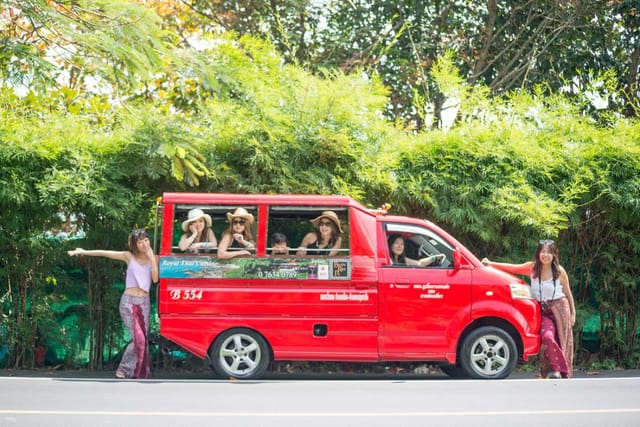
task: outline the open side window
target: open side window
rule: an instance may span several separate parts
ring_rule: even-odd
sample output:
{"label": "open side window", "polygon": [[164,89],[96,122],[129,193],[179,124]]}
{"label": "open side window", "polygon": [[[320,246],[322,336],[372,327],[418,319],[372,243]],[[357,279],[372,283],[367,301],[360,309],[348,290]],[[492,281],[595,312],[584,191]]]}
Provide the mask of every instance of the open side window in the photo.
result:
{"label": "open side window", "polygon": [[454,259],[453,254],[455,248],[439,235],[426,227],[421,227],[413,225],[393,223],[387,223],[385,226],[387,246],[387,254],[389,266],[404,268],[411,267],[415,268],[416,266],[405,264],[393,264],[391,261],[391,245],[396,236],[401,236],[404,240],[404,253],[405,257],[416,260],[440,254],[444,254],[444,259],[436,264],[428,265],[427,268],[452,268]]}
{"label": "open side window", "polygon": [[211,228],[218,243],[220,242],[222,235],[229,227],[229,223],[227,217],[227,213],[232,213],[238,208],[244,208],[255,217],[250,229],[254,241],[257,241],[257,206],[223,205],[180,204],[175,206],[173,225],[172,253],[181,254],[180,253],[205,255],[209,254],[214,255],[217,253],[217,248],[209,247],[191,251],[184,251],[180,250],[179,245],[180,240],[184,233],[183,224],[187,221],[189,211],[195,209],[199,209],[211,219]]}
{"label": "open side window", "polygon": [[[349,225],[348,208],[342,207],[328,207],[271,205],[269,208],[268,216],[267,239],[267,255],[287,255],[284,253],[278,253],[278,248],[274,247],[273,240],[274,235],[278,233],[285,236],[287,241],[289,256],[295,256],[298,249],[307,234],[315,232],[316,228],[311,221],[321,216],[326,211],[334,212],[340,224],[342,231],[340,248],[337,249],[337,256],[348,256],[350,252]],[[323,256],[319,253],[307,256]]]}

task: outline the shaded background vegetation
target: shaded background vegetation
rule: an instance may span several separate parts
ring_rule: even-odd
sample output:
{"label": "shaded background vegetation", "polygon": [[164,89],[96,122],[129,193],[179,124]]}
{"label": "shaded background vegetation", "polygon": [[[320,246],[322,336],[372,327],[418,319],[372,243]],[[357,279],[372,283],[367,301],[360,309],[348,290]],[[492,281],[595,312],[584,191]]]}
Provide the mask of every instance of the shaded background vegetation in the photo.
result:
{"label": "shaded background vegetation", "polygon": [[569,272],[578,309],[577,348],[592,367],[639,367],[638,320],[640,277],[640,126],[638,119],[638,14],[632,1],[595,2],[507,1],[181,1],[0,1],[0,236],[0,362],[7,367],[30,367],[43,362],[99,369],[112,363],[126,339],[115,307],[125,279],[122,266],[102,259],[67,259],[65,251],[77,245],[123,250],[130,228],[153,224],[155,199],[165,191],[347,194],[372,207],[388,201],[396,213],[428,218],[442,225],[479,256],[518,262],[529,259],[539,238],[553,238],[560,242],[562,262]]}

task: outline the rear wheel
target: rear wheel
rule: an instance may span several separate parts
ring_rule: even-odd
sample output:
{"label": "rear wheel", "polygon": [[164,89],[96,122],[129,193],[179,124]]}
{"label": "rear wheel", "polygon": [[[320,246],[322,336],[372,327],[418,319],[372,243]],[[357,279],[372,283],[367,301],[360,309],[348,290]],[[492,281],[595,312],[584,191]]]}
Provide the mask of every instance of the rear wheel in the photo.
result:
{"label": "rear wheel", "polygon": [[253,330],[242,328],[228,330],[221,334],[214,342],[209,352],[210,357],[214,371],[221,376],[232,377],[244,379],[248,379],[257,378],[262,375],[269,365],[270,359],[270,353],[268,345],[262,336]]}
{"label": "rear wheel", "polygon": [[461,366],[468,375],[473,378],[484,379],[499,379],[504,378],[511,374],[515,368],[517,363],[518,355],[515,343],[511,336],[506,332],[499,328],[491,326],[484,326],[470,333],[465,339],[461,347],[461,352],[458,357],[459,362]]}

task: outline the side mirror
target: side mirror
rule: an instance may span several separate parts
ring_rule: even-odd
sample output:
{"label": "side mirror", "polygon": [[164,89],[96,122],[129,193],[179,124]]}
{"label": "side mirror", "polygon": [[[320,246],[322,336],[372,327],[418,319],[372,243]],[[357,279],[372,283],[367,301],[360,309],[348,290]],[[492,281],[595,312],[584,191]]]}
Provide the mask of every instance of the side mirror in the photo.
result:
{"label": "side mirror", "polygon": [[467,258],[463,257],[459,249],[457,248],[453,250],[452,255],[453,260],[454,268],[459,269],[470,269],[471,265],[466,259]]}

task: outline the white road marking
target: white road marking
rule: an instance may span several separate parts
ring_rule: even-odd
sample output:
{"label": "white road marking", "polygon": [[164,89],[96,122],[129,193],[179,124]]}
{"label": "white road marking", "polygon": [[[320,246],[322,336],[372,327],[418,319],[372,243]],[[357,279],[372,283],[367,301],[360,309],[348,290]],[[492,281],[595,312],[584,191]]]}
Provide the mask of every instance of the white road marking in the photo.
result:
{"label": "white road marking", "polygon": [[289,412],[285,413],[269,412],[257,412],[253,413],[241,412],[182,412],[130,411],[85,411],[63,410],[36,410],[0,409],[0,414],[13,415],[54,415],[77,416],[130,416],[195,417],[368,417],[455,417],[478,416],[523,415],[571,415],[640,413],[640,408],[611,408],[608,409],[547,410],[511,411],[477,411],[443,412],[367,412],[363,413],[357,412]]}

